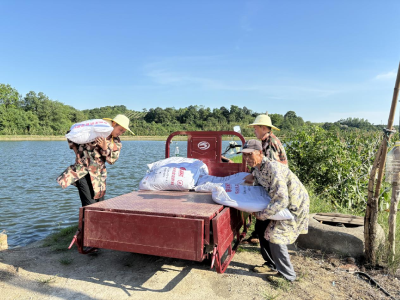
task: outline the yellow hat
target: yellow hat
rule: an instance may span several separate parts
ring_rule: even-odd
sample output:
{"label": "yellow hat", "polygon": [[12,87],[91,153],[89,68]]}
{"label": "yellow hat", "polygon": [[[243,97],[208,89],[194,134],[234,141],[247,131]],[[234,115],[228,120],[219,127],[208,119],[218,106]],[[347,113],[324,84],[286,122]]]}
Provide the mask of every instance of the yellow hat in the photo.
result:
{"label": "yellow hat", "polygon": [[253,123],[248,125],[248,127],[252,127],[258,125],[263,126],[261,125],[267,126],[273,128],[277,130],[281,130],[280,129],[272,125],[271,119],[267,114],[265,115],[258,115]]}
{"label": "yellow hat", "polygon": [[134,134],[129,128],[129,118],[124,115],[120,114],[119,114],[113,119],[107,118],[103,118],[104,120],[113,121],[119,125],[133,134]]}

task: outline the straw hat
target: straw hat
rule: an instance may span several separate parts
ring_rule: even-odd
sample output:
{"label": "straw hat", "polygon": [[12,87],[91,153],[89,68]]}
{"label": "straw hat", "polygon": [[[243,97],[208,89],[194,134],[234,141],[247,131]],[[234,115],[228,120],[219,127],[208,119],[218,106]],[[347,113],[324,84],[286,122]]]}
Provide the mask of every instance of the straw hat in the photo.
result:
{"label": "straw hat", "polygon": [[118,114],[114,119],[106,118],[102,118],[105,120],[109,121],[113,121],[127,130],[133,134],[134,134],[129,128],[129,118],[124,115],[120,114]]}
{"label": "straw hat", "polygon": [[258,115],[253,123],[248,125],[248,127],[252,127],[258,125],[262,125],[270,127],[277,130],[281,130],[280,129],[272,125],[271,118],[267,115],[269,114],[264,114],[266,115]]}

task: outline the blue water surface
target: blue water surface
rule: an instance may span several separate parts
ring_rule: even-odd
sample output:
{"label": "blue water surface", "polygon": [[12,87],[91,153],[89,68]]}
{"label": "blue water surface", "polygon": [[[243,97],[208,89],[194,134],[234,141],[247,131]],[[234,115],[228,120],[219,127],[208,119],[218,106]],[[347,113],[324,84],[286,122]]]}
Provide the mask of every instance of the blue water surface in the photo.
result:
{"label": "blue water surface", "polygon": [[[0,152],[3,156],[0,175],[0,231],[7,230],[9,247],[22,246],[44,238],[49,234],[61,228],[76,224],[78,220],[78,215],[81,204],[77,189],[73,185],[63,190],[55,180],[75,159],[74,152],[69,149],[66,141],[0,141]],[[165,158],[165,141],[122,141],[123,147],[118,161],[113,165],[107,165],[108,173],[106,199],[121,195],[138,189],[139,182],[146,174],[148,164]],[[180,156],[186,156],[186,141],[179,141],[171,143],[171,156],[175,155],[176,146],[178,146]],[[223,141],[223,150],[229,142]]]}

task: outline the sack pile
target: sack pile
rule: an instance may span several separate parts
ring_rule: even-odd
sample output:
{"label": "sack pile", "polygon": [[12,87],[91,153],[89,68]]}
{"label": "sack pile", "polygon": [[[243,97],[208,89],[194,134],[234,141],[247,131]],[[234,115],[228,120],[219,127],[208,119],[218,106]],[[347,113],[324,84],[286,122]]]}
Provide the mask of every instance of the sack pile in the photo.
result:
{"label": "sack pile", "polygon": [[139,189],[144,190],[186,190],[193,189],[201,175],[208,175],[208,167],[201,161],[197,159],[178,157],[169,157],[171,158],[164,159],[148,165],[149,170],[145,177],[141,181],[139,184]]}
{"label": "sack pile", "polygon": [[201,176],[200,177],[196,185],[198,186],[202,185],[206,183],[226,183],[228,182],[232,184],[240,184],[244,182],[244,178],[249,175],[251,174],[249,173],[244,172],[240,172],[229,176],[221,177],[209,175],[205,175]]}
{"label": "sack pile", "polygon": [[[195,189],[196,192],[211,192],[212,198],[216,203],[226,206],[233,207],[239,210],[251,213],[262,211],[269,205],[271,198],[262,186],[252,186],[244,185],[244,178],[250,174],[243,172],[224,177],[210,176],[207,167],[201,160],[181,157],[170,157],[147,165],[149,169],[146,175],[139,184],[139,190],[186,190]],[[269,218],[273,220],[280,220],[293,219],[293,216],[287,208]]]}

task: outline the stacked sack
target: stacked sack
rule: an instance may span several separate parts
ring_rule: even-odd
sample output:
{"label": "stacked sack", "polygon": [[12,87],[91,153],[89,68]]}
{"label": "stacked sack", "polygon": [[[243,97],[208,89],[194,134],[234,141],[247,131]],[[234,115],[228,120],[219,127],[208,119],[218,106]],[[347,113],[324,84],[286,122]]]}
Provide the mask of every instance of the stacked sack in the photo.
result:
{"label": "stacked sack", "polygon": [[[212,192],[212,198],[216,203],[250,213],[262,211],[269,205],[271,198],[263,187],[259,186],[252,186],[244,185],[244,179],[249,173],[242,172],[230,176],[220,177],[207,175],[200,178],[198,182],[200,184],[195,187],[196,192]],[[286,208],[269,218],[273,220],[282,220],[293,219],[293,216],[287,208]]]}
{"label": "stacked sack", "polygon": [[197,159],[178,157],[169,157],[171,158],[164,159],[148,165],[149,170],[148,170],[146,175],[139,184],[139,190],[189,190],[194,188],[200,176],[208,175],[208,166],[201,161]]}
{"label": "stacked sack", "polygon": [[240,172],[229,176],[221,177],[209,175],[204,175],[200,176],[196,186],[200,186],[207,183],[224,183],[228,182],[232,184],[240,184],[244,182],[245,178],[245,177],[249,175],[249,173],[244,172]]}

